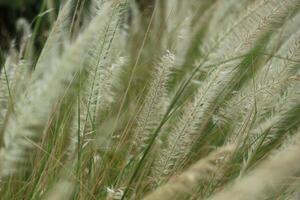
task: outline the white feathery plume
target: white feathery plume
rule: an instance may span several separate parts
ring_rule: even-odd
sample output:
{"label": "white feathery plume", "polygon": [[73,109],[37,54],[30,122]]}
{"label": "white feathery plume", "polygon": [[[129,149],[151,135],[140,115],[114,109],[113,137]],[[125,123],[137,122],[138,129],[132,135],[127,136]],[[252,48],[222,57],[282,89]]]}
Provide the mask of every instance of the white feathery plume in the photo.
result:
{"label": "white feathery plume", "polygon": [[212,196],[209,200],[237,200],[239,199],[248,200],[265,199],[271,191],[276,191],[277,188],[281,187],[283,182],[291,182],[293,177],[297,175],[300,171],[300,166],[298,158],[300,153],[299,138],[299,130],[296,137],[297,143],[296,145],[291,145],[277,152],[251,171],[245,176],[238,180],[231,186],[226,187],[224,190]]}
{"label": "white feathery plume", "polygon": [[218,169],[220,162],[225,163],[225,160],[227,160],[229,155],[235,150],[234,146],[223,146],[225,147],[220,147],[209,155],[201,159],[190,167],[180,174],[173,177],[165,184],[159,187],[155,190],[146,196],[143,200],[152,200],[161,199],[168,200],[183,199],[186,195],[190,195],[196,189],[199,184],[199,182],[208,180],[215,174],[217,174],[220,169]]}
{"label": "white feathery plume", "polygon": [[224,31],[233,24],[234,24],[237,19],[241,14],[241,12],[244,12],[246,7],[248,6],[249,2],[248,0],[220,0],[222,1],[217,1],[215,10],[212,17],[208,32],[206,39],[204,43],[208,42],[213,42],[217,37],[221,37],[220,35],[224,34]]}
{"label": "white feathery plume", "polygon": [[[212,116],[218,104],[218,101],[223,100],[233,84],[241,77],[246,69],[239,69],[246,66],[239,66],[243,59],[242,57],[222,65],[212,72],[207,81],[205,81],[196,94],[194,98],[193,104],[186,106],[180,121],[177,124],[175,129],[170,134],[168,141],[168,145],[160,156],[159,162],[162,163],[160,168],[161,174],[167,175],[173,172],[173,170],[177,168],[179,164],[189,151],[192,144],[194,144],[194,140],[198,138],[205,128]],[[270,4],[264,5],[260,12],[268,11],[265,17],[253,22],[255,29],[250,31],[245,37],[241,38],[241,43],[231,46],[227,51],[226,40],[221,50],[226,53],[231,52],[243,52],[247,53],[253,49],[257,42],[261,42],[260,40],[266,36],[273,28],[275,23],[282,23],[285,17],[291,9],[299,4],[299,1],[286,1],[278,3],[277,1],[273,0]],[[229,36],[230,41],[233,39]]]}
{"label": "white feathery plume", "polygon": [[62,45],[63,47],[66,43],[68,36],[67,37],[68,31],[69,17],[68,13],[70,9],[71,0],[68,0],[64,5],[62,9],[59,12],[57,19],[54,24],[49,35],[40,55],[35,68],[37,72],[34,73],[45,73],[45,68],[49,65],[45,64],[48,63],[51,59],[55,59],[55,56],[61,51]]}
{"label": "white feathery plume", "polygon": [[4,129],[4,124],[9,105],[9,101],[10,102],[12,103],[10,98],[13,98],[10,96],[12,93],[12,91],[15,85],[15,79],[17,67],[17,54],[13,48],[11,48],[11,49],[8,56],[7,57],[0,74],[0,125],[0,130]]}
{"label": "white feathery plume", "polygon": [[202,51],[209,56],[204,60],[209,64],[214,63],[225,60],[231,57],[245,54],[254,43],[256,38],[258,38],[260,34],[267,30],[271,28],[273,30],[274,23],[282,23],[283,18],[287,16],[291,11],[297,7],[298,2],[293,0],[294,1],[268,0],[252,1],[249,7],[248,5],[247,11],[239,14],[235,19],[238,18],[238,20],[234,20],[234,23],[228,27],[227,27],[225,31],[221,31],[216,40],[214,37],[212,44],[209,43]]}
{"label": "white feathery plume", "polygon": [[[65,91],[72,82],[83,65],[82,64],[82,56],[86,56],[86,50],[95,41],[95,34],[103,25],[101,22],[103,18],[107,17],[107,13],[110,12],[110,4],[107,4],[105,9],[100,12],[98,16],[94,18],[87,30],[78,38],[74,44],[70,46],[60,61],[54,60],[59,67],[50,68],[46,74],[41,75],[38,73],[34,75],[33,81],[29,88],[28,93],[21,98],[19,102],[16,103],[16,112],[9,119],[6,131],[4,137],[4,146],[1,150],[0,155],[0,173],[1,177],[14,174],[21,164],[26,162],[36,141],[42,136],[43,128],[47,121],[53,106],[58,99]],[[30,117],[27,116],[31,113]]]}
{"label": "white feathery plume", "polygon": [[[76,113],[73,121],[72,128],[70,152],[74,152],[78,137],[77,135],[78,131],[78,123],[80,123],[80,136],[83,137],[92,134],[95,130],[95,126],[100,120],[104,120],[100,113],[107,111],[113,102],[114,100],[114,95],[112,91],[115,81],[117,74],[121,67],[118,65],[124,65],[124,60],[121,56],[124,50],[124,46],[121,42],[123,38],[119,29],[119,24],[121,12],[119,7],[116,7],[107,17],[102,19],[103,26],[98,31],[95,37],[95,41],[88,50],[88,54],[85,60],[86,69],[88,76],[84,87],[82,93],[80,101],[80,114],[76,108],[75,114]],[[99,12],[106,7],[99,7]],[[87,143],[83,141],[85,147]],[[116,57],[120,55],[120,58]]]}
{"label": "white feathery plume", "polygon": [[292,85],[292,86],[287,89],[286,94],[280,102],[275,105],[275,112],[277,113],[273,114],[270,118],[267,118],[264,122],[260,123],[258,123],[254,129],[251,132],[252,137],[256,138],[262,136],[260,135],[268,133],[266,138],[265,139],[265,143],[267,143],[277,134],[281,134],[277,132],[279,132],[283,131],[287,132],[294,127],[298,127],[300,122],[299,117],[300,113],[296,112],[300,110],[300,100],[299,102],[300,95],[300,91],[298,90],[297,90],[300,86],[299,82]]}
{"label": "white feathery plume", "polygon": [[151,137],[154,130],[158,125],[161,120],[162,116],[164,113],[166,106],[167,82],[171,72],[174,67],[174,62],[175,56],[168,50],[163,56],[160,62],[155,69],[155,70],[151,84],[142,108],[136,119],[137,123],[137,127],[134,134],[134,144],[138,149],[138,153],[140,153],[142,148],[144,148]]}
{"label": "white feathery plume", "polygon": [[241,173],[245,172],[251,163],[253,157],[257,152],[258,150],[272,145],[272,143],[278,143],[279,139],[286,137],[288,133],[292,134],[299,127],[300,123],[299,117],[300,111],[300,100],[299,102],[300,95],[299,90],[296,89],[300,87],[299,82],[289,87],[286,92],[286,96],[283,96],[281,100],[274,106],[274,114],[262,121],[256,122],[254,126],[249,132],[249,136],[246,142],[247,145],[251,145],[248,150],[248,154],[245,158],[242,166]]}
{"label": "white feathery plume", "polygon": [[[231,134],[233,138],[237,137],[239,130],[244,124],[249,122],[248,116],[253,114],[253,105],[257,113],[255,116],[261,118],[265,118],[265,113],[269,112],[277,103],[282,98],[280,94],[287,89],[287,87],[296,81],[297,74],[299,74],[299,70],[297,70],[297,64],[293,60],[300,60],[300,43],[298,42],[300,39],[300,30],[299,30],[288,38],[282,45],[275,54],[283,58],[273,57],[261,68],[254,78],[255,82],[255,86],[252,84],[246,84],[238,94],[233,97],[230,101],[226,103],[226,106],[221,109],[218,115],[218,121],[226,121],[220,123],[230,123],[231,120],[237,122],[233,124],[236,128]],[[246,131],[243,135],[247,135]],[[253,91],[253,86],[256,89]]]}

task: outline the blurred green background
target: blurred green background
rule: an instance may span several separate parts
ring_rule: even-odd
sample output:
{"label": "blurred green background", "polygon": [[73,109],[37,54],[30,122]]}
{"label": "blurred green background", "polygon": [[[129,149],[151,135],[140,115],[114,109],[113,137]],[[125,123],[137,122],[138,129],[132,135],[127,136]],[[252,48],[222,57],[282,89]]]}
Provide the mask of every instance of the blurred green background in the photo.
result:
{"label": "blurred green background", "polygon": [[31,30],[36,32],[36,37],[34,46],[37,52],[39,51],[44,41],[47,36],[47,32],[52,24],[51,19],[55,18],[58,12],[60,0],[0,0],[0,64],[3,63],[5,55],[7,52],[12,42],[12,41],[16,41],[16,47],[17,45],[18,37],[20,37],[20,30],[17,29],[16,24],[19,19],[25,19],[28,23]]}
{"label": "blurred green background", "polygon": [[27,20],[29,24],[39,12],[40,9],[43,1],[27,0],[0,0],[0,20],[1,48],[4,52],[7,49],[12,39],[16,37],[16,22],[19,18],[23,18]]}
{"label": "blurred green background", "polygon": [[1,6],[6,6],[14,8],[20,8],[21,6],[25,6],[29,4],[31,4],[35,2],[37,3],[41,1],[27,0],[1,0],[0,3]]}

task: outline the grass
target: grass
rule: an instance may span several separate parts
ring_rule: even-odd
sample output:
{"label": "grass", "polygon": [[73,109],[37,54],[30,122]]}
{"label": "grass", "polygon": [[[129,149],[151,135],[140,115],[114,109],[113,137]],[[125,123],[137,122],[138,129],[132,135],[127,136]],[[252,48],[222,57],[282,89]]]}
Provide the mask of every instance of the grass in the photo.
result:
{"label": "grass", "polygon": [[[263,199],[297,199],[300,192],[298,188],[300,168],[299,156],[300,96],[300,25],[299,0],[230,0],[226,1],[170,0],[153,2],[133,1],[69,0],[62,4],[57,16],[51,9],[51,1],[43,3],[40,14],[33,25],[24,20],[19,23],[23,32],[17,48],[13,42],[10,49],[5,52],[5,63],[0,68],[0,199],[50,199],[90,199],[123,200],[128,199],[161,200],[186,199],[192,200],[201,199],[219,200],[236,199],[250,200]],[[52,25],[41,52],[33,46],[44,30],[43,21]]]}

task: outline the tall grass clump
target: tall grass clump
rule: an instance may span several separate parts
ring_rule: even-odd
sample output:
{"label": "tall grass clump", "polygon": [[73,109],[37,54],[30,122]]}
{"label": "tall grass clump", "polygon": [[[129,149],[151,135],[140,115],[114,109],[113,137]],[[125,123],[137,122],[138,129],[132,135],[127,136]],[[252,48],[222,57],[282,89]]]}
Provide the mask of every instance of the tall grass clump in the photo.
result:
{"label": "tall grass clump", "polygon": [[[299,198],[300,151],[299,147],[300,125],[300,0],[222,0],[218,1],[182,0],[148,1],[142,0],[68,0],[61,3],[58,15],[51,13],[51,1],[44,4],[49,10],[40,14],[37,19],[40,23],[29,23],[21,18],[17,24],[22,33],[21,39],[11,41],[11,48],[6,50],[6,60],[0,68],[0,199],[63,199],[103,199],[110,200],[143,199],[147,200],[196,199],[263,199],[295,199]],[[35,48],[36,36],[41,31],[48,36],[40,52]],[[44,32],[35,27],[44,21],[51,24],[51,30]]]}

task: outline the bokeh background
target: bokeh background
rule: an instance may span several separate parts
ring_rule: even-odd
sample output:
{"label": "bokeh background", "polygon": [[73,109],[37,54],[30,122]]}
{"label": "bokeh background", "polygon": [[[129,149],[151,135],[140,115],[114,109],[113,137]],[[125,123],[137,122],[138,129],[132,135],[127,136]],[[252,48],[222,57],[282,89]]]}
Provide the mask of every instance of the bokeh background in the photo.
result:
{"label": "bokeh background", "polygon": [[[0,0],[0,63],[2,63],[6,53],[13,41],[17,46],[18,42],[17,41],[21,33],[22,35],[22,30],[18,30],[17,21],[21,19],[26,20],[32,30],[35,28],[37,38],[35,45],[36,50],[39,51],[43,43],[47,36],[48,31],[51,23],[55,18],[58,12],[59,4],[64,1],[56,0]],[[37,27],[37,22],[39,23]]]}

